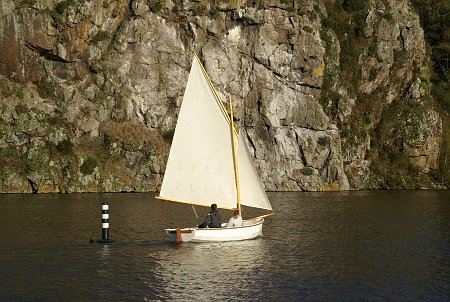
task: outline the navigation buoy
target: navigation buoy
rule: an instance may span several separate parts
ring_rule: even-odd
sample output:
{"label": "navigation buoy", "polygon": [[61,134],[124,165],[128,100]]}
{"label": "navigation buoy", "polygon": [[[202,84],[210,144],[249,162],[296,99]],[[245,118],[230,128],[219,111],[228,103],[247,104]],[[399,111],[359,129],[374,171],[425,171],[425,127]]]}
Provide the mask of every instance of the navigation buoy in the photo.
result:
{"label": "navigation buoy", "polygon": [[99,243],[111,243],[115,241],[111,239],[109,237],[109,205],[105,202],[103,203],[102,204],[102,239],[96,241]]}

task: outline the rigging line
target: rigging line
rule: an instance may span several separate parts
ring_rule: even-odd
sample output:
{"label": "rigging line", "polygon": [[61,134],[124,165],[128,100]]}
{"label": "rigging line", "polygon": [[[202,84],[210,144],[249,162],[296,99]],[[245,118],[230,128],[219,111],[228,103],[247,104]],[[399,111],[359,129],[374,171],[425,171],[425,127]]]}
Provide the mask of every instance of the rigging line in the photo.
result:
{"label": "rigging line", "polygon": [[[218,94],[216,89],[206,70],[197,54],[197,53],[194,52],[195,57],[201,68],[201,69],[205,76],[216,98],[216,101],[219,105],[224,115],[229,123],[231,123],[230,121],[230,117],[223,103],[224,103]],[[239,140],[239,136],[236,132],[236,136],[238,137]],[[237,132],[236,128],[234,131]]]}
{"label": "rigging line", "polygon": [[222,104],[223,102],[217,92],[214,85],[201,61],[197,54],[195,52],[195,57],[200,66],[202,70],[202,71],[206,77],[211,88],[216,98],[219,102],[217,103],[219,103],[224,114],[227,118],[229,122],[229,117],[223,104]]}
{"label": "rigging line", "polygon": [[193,203],[191,203],[192,208],[197,219],[199,218],[197,212],[196,211]]}

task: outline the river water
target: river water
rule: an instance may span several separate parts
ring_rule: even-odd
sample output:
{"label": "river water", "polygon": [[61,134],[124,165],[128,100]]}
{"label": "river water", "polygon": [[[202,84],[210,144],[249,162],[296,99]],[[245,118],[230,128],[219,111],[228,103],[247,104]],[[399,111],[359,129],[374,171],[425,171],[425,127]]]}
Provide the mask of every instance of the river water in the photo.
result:
{"label": "river water", "polygon": [[[208,209],[196,208],[200,218],[196,218],[191,206],[154,200],[154,194],[59,194],[37,195],[0,195],[0,301],[271,301],[448,301],[450,297],[450,193],[446,191],[363,191],[331,193],[268,193],[276,215],[266,219],[262,238],[242,242],[173,244],[167,240],[164,227],[191,226],[200,222]],[[109,246],[89,242],[101,238],[101,204],[104,200],[110,204],[110,234],[117,241]],[[259,214],[256,210],[246,209],[244,217]],[[222,210],[223,220],[227,220],[232,213]]]}

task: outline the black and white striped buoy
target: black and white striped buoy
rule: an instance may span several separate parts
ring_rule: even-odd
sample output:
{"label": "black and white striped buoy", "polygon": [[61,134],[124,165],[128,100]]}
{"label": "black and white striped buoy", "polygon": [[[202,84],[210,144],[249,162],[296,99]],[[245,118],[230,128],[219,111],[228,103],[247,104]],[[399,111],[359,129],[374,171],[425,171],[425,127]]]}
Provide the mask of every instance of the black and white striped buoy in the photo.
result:
{"label": "black and white striped buoy", "polygon": [[111,239],[109,237],[109,205],[105,202],[103,203],[102,204],[102,239],[96,241],[99,243],[111,243],[115,241]]}

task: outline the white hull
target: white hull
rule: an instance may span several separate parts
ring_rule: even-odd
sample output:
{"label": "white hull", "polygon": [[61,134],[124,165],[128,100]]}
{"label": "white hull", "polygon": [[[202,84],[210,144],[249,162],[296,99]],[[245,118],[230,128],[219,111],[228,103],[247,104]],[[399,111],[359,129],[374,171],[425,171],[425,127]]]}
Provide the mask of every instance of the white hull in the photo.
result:
{"label": "white hull", "polygon": [[262,217],[254,220],[244,221],[244,225],[242,227],[222,228],[194,228],[172,229],[165,229],[166,233],[172,241],[182,242],[186,242],[190,241],[195,242],[208,242],[231,241],[246,240],[256,238],[262,235],[262,229],[264,220]]}

